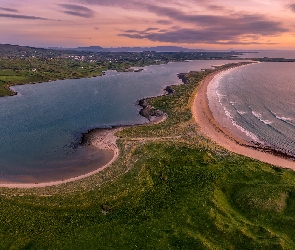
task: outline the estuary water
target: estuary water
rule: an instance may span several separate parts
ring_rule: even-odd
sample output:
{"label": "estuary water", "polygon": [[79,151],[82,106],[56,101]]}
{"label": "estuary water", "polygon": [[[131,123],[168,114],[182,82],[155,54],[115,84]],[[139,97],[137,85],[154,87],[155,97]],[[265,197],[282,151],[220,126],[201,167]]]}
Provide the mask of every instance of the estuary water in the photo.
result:
{"label": "estuary water", "polygon": [[104,164],[111,156],[94,152],[79,146],[81,134],[93,128],[146,123],[146,119],[138,115],[139,108],[135,102],[142,98],[163,94],[165,86],[182,83],[177,77],[177,73],[182,73],[209,68],[213,65],[226,64],[230,61],[191,61],[189,62],[170,63],[166,65],[149,66],[140,72],[133,72],[119,73],[115,71],[108,71],[105,76],[85,79],[66,80],[44,83],[14,86],[13,90],[17,92],[16,96],[0,98],[0,181],[27,182],[42,180],[60,180],[64,178],[74,177],[78,174],[89,172],[98,166],[97,162]]}
{"label": "estuary water", "polygon": [[215,77],[208,90],[209,104],[215,118],[218,122],[228,129],[231,133],[248,141],[253,141],[264,145],[295,157],[295,63],[256,63],[253,64],[229,70],[222,73]]}

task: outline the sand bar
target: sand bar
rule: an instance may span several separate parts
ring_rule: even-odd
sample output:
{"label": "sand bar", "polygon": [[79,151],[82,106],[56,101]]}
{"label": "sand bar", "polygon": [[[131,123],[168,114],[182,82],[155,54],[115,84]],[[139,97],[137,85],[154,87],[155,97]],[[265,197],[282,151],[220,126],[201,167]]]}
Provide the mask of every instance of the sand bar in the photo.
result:
{"label": "sand bar", "polygon": [[280,167],[295,170],[295,161],[278,156],[271,153],[261,151],[252,144],[234,136],[227,131],[226,129],[216,122],[209,107],[207,93],[207,88],[210,83],[217,74],[222,72],[218,71],[211,74],[205,78],[199,86],[193,102],[192,109],[192,113],[196,122],[199,124],[201,132],[208,137],[218,144],[230,151],[236,153],[246,156]]}

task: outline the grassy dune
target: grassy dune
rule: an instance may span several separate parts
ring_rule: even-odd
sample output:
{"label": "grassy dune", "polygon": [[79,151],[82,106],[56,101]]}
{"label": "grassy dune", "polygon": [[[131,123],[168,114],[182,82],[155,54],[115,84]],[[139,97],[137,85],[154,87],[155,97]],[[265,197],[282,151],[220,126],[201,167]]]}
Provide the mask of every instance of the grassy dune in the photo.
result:
{"label": "grassy dune", "polygon": [[190,108],[198,83],[209,73],[199,72],[188,74],[189,84],[173,87],[176,94],[150,99],[149,104],[168,113],[168,118],[160,124],[126,128],[118,134],[120,138],[118,142],[121,152],[119,160],[103,172],[80,181],[52,187],[25,190],[17,189],[1,189],[0,204],[0,249],[220,249],[295,249],[295,172],[288,170],[283,170],[245,157],[230,153],[209,141],[198,133],[198,127],[192,119]]}

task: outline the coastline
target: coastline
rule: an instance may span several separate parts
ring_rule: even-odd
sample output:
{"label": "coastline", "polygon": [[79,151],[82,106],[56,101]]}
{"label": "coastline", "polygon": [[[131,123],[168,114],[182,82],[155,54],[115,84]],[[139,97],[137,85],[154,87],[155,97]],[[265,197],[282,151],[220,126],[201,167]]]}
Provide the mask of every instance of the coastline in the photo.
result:
{"label": "coastline", "polygon": [[11,188],[29,188],[48,187],[75,181],[88,177],[97,173],[103,170],[108,167],[118,158],[119,154],[119,149],[116,144],[117,137],[114,134],[124,128],[122,127],[116,127],[116,128],[97,130],[90,133],[90,137],[88,143],[87,141],[88,146],[93,147],[98,150],[107,150],[113,152],[113,157],[108,163],[97,169],[93,171],[74,177],[63,180],[35,183],[16,183],[10,182],[4,183],[0,183],[0,187]]}
{"label": "coastline", "polygon": [[[269,148],[263,147],[260,145],[245,141],[244,140],[234,136],[227,130],[217,123],[213,116],[208,104],[207,87],[216,75],[222,72],[224,70],[218,70],[209,75],[201,82],[196,91],[192,107],[192,111],[195,121],[199,124],[202,133],[206,135],[214,141],[230,151],[278,166],[295,170],[295,161],[282,158],[287,156]],[[0,187],[15,188],[33,188],[54,186],[79,180],[93,175],[109,167],[119,157],[119,149],[116,144],[116,133],[126,127],[151,125],[159,123],[163,121],[167,118],[167,114],[155,109],[146,102],[149,98],[138,100],[138,105],[142,108],[139,114],[148,119],[149,121],[143,124],[138,124],[108,128],[99,128],[93,129],[84,134],[82,134],[81,145],[104,151],[112,152],[113,156],[110,161],[96,169],[77,176],[55,181],[33,182],[29,183],[15,182],[9,182],[9,181],[0,183]],[[175,93],[174,92],[170,85],[165,88],[167,95]],[[183,77],[179,77],[182,73],[177,76],[182,80],[183,84],[186,84],[185,74]]]}
{"label": "coastline", "polygon": [[[96,150],[104,151],[108,151],[113,153],[113,157],[109,162],[102,166],[92,171],[77,176],[55,181],[26,182],[11,182],[9,181],[0,183],[0,188],[19,188],[23,189],[38,188],[54,186],[71,182],[83,179],[89,177],[102,171],[108,167],[118,159],[119,155],[119,149],[117,145],[117,138],[115,134],[120,131],[127,127],[140,126],[150,125],[157,124],[163,122],[167,118],[167,114],[162,112],[158,113],[153,113],[159,110],[154,110],[153,107],[148,105],[151,109],[152,113],[150,113],[149,114],[148,122],[141,124],[127,125],[117,126],[109,128],[97,128],[90,130],[86,133],[82,134],[80,145],[92,148]],[[143,106],[139,104],[139,106]]]}
{"label": "coastline", "polygon": [[207,88],[214,78],[214,77],[224,71],[216,71],[205,78],[200,84],[194,97],[193,104],[191,109],[194,119],[199,126],[202,133],[211,139],[211,140],[227,149],[232,152],[246,156],[267,163],[280,167],[295,170],[295,161],[291,159],[286,155],[275,150],[252,143],[250,143],[240,138],[234,136],[220,124],[216,122],[209,107],[207,92]]}

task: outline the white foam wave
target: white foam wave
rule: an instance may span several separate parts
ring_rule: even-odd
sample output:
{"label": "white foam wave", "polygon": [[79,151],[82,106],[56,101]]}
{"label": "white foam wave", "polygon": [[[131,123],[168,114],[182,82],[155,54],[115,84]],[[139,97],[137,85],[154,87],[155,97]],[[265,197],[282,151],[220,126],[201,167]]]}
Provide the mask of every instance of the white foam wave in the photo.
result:
{"label": "white foam wave", "polygon": [[241,115],[243,115],[247,113],[248,112],[237,110],[237,112]]}
{"label": "white foam wave", "polygon": [[259,143],[263,145],[264,145],[264,142],[260,141],[258,137],[253,133],[247,130],[240,126],[234,121],[232,119],[232,124],[241,131],[249,137],[254,141]]}
{"label": "white foam wave", "polygon": [[216,90],[216,94],[219,99],[219,102],[222,97],[226,97],[227,96],[220,93]]}
{"label": "white foam wave", "polygon": [[252,111],[252,114],[262,122],[267,125],[273,124],[271,123],[273,122],[262,118],[262,114],[258,113],[259,112]]}
{"label": "white foam wave", "polygon": [[257,142],[263,145],[265,144],[261,141],[259,139],[255,134],[247,130],[239,125],[235,122],[233,117],[228,110],[224,107],[223,108],[226,115],[231,121],[231,122],[236,128],[242,132],[247,136],[253,141]]}
{"label": "white foam wave", "polygon": [[229,111],[224,108],[225,113],[227,117],[229,117],[232,121],[233,118],[230,113]]}
{"label": "white foam wave", "polygon": [[[253,141],[257,142],[263,145],[265,144],[261,141],[259,139],[255,134],[249,131],[237,124],[234,120],[234,119],[229,110],[227,110],[225,106],[222,103],[221,99],[228,96],[223,94],[222,94],[219,92],[218,91],[216,85],[217,87],[218,85],[220,80],[231,71],[230,70],[224,71],[216,76],[215,77],[212,83],[215,85],[214,87],[215,93],[218,98],[218,101],[220,105],[223,109],[226,115],[229,119],[234,127],[235,127],[248,137]],[[232,101],[229,103],[234,106],[237,102]],[[238,111],[239,114],[243,114],[248,113],[243,111]]]}
{"label": "white foam wave", "polygon": [[292,123],[293,119],[292,118],[286,117],[275,115],[277,119],[288,122],[289,121],[291,121]]}

